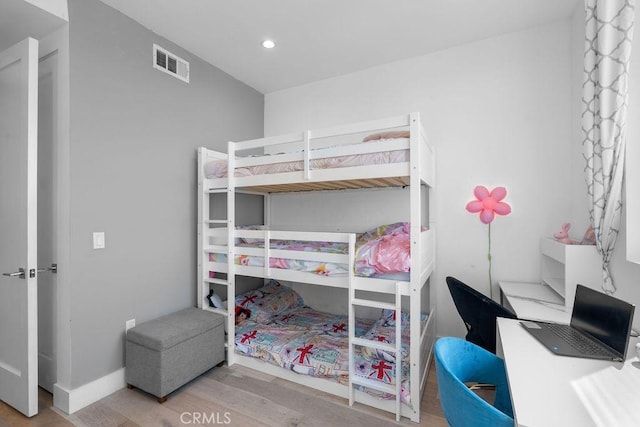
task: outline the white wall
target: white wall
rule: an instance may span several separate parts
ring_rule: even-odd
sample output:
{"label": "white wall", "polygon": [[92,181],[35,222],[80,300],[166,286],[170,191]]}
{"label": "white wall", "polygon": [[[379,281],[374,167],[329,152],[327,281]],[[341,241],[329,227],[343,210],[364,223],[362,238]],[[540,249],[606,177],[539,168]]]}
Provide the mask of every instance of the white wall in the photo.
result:
{"label": "white wall", "polygon": [[586,183],[584,170],[585,164],[583,156],[583,133],[581,127],[582,97],[583,72],[584,68],[583,64],[585,40],[585,13],[583,4],[579,4],[574,13],[571,20],[571,113],[571,154],[568,160],[573,172],[571,176],[572,212],[570,219],[571,224],[570,237],[577,239],[581,238],[590,223],[588,208],[588,199],[586,195]]}
{"label": "white wall", "polygon": [[[640,115],[640,48],[638,40],[639,31],[636,26],[635,32],[636,36],[632,48],[629,81],[629,104],[627,120],[626,168],[625,173],[626,186],[625,203],[627,218],[637,218],[627,225],[626,231],[631,238],[626,240],[626,251],[627,259],[640,263],[640,219],[640,174],[640,123],[637,119]],[[640,286],[636,286],[640,291]]]}
{"label": "white wall", "polygon": [[[475,185],[506,186],[508,190],[507,202],[512,205],[513,213],[509,216],[496,219],[492,225],[492,243],[494,294],[497,294],[497,280],[515,280],[538,281],[540,267],[539,238],[551,234],[572,216],[573,166],[568,159],[576,154],[571,144],[571,22],[563,21],[541,27],[480,41],[424,56],[414,58],[295,88],[267,94],[265,100],[265,136],[417,111],[421,113],[425,129],[436,148],[437,205],[436,209],[438,262],[436,276],[439,335],[463,335],[464,327],[454,308],[444,281],[446,275],[453,275],[488,294],[487,227],[464,209]],[[393,213],[393,206],[388,204],[378,208]],[[339,213],[332,220],[339,221]]]}
{"label": "white wall", "polygon": [[26,0],[27,2],[32,4],[68,22],[68,9],[67,0]]}

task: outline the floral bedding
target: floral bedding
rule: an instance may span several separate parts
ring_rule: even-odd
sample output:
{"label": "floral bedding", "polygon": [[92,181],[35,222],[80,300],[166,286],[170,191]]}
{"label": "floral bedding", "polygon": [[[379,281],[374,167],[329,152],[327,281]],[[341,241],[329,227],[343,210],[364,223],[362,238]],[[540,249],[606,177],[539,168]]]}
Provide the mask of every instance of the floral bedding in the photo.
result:
{"label": "floral bedding", "polygon": [[[310,169],[325,169],[349,167],[368,165],[399,163],[409,161],[409,150],[394,150],[389,151],[357,154],[331,157],[315,158],[310,160]],[[291,161],[286,162],[267,164],[237,168],[234,175],[237,177],[291,172],[304,170],[304,161]],[[204,173],[207,178],[220,178],[228,176],[228,162],[225,160],[212,160],[204,164]],[[311,150],[315,153],[321,152],[323,148]],[[386,138],[383,140],[392,140],[398,138]]]}
{"label": "floral bedding", "polygon": [[[293,290],[271,280],[265,287],[239,296],[235,299],[236,306],[249,309],[251,313],[249,319],[236,326],[235,340],[237,352],[268,362],[298,373],[332,379],[343,384],[348,384],[349,367],[348,318],[344,316],[320,312],[308,307]],[[393,354],[373,349],[358,348],[355,357],[356,375],[390,384],[395,384],[395,366]],[[356,322],[356,336],[391,343],[395,343],[395,326],[394,311],[383,310],[378,321],[361,319]],[[409,330],[408,315],[402,314],[402,377],[401,396],[404,403],[410,404],[409,383]],[[381,398],[392,398],[392,396],[370,389],[364,391]]]}
{"label": "floral bedding", "polygon": [[381,226],[358,235],[356,242],[356,253],[355,266],[356,274],[360,276],[369,277],[392,273],[408,273],[410,270],[410,224],[406,221]]}
{"label": "floral bedding", "polygon": [[[298,271],[309,272],[326,276],[343,275],[348,273],[347,266],[343,264],[303,260],[289,259],[270,257],[269,264],[271,268],[285,269]],[[348,248],[346,244],[330,242],[297,241],[289,240],[270,240],[270,249],[276,249],[297,251],[331,253],[336,254],[343,254],[347,253]],[[264,266],[264,257],[244,255],[235,255],[235,263],[239,265],[260,267]],[[264,240],[254,239],[250,241],[241,241],[236,243],[236,246],[243,247],[264,248]],[[219,262],[223,263],[227,262],[227,255],[218,253],[210,253],[209,260],[213,262]]]}
{"label": "floral bedding", "polygon": [[[410,225],[405,221],[381,226],[358,235],[356,243],[355,274],[364,277],[380,277],[392,273],[408,273],[410,269]],[[271,257],[269,263],[271,268],[287,269],[314,273],[327,276],[344,275],[348,273],[347,265],[327,262],[277,258]],[[347,253],[348,247],[345,243],[283,240],[270,240],[270,248],[297,251],[343,254]],[[259,256],[235,255],[235,263],[239,265],[262,267],[264,263],[264,258]],[[264,247],[264,241],[259,239],[241,239],[235,243],[240,247],[251,247],[260,248]],[[227,254],[215,253],[209,253],[209,261],[222,263],[227,262]]]}

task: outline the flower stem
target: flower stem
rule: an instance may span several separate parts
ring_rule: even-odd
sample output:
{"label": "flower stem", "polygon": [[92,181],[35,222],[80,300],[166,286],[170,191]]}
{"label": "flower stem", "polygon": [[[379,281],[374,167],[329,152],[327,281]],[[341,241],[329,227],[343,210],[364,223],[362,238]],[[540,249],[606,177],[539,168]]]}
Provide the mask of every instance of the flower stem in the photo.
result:
{"label": "flower stem", "polygon": [[489,221],[488,228],[488,252],[489,272],[488,270],[489,276],[489,288],[490,298],[493,299],[492,288],[492,274],[491,269],[492,265],[491,260],[492,262],[491,251],[491,224]]}

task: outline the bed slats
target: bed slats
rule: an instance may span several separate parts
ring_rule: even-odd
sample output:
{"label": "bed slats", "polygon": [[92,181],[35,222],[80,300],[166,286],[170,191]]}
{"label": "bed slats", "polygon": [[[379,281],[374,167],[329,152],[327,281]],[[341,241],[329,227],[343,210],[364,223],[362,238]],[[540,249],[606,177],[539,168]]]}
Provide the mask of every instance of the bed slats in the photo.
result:
{"label": "bed slats", "polygon": [[393,177],[391,178],[367,179],[336,181],[302,183],[244,187],[245,190],[263,193],[295,192],[312,191],[352,189],[375,188],[401,187],[409,185],[409,177]]}

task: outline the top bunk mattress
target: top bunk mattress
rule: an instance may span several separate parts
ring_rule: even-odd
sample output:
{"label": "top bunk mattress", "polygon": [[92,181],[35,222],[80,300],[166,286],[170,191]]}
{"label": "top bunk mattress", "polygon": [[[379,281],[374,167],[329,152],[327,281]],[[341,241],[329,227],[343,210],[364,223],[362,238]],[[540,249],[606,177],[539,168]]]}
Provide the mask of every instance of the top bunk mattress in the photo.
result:
{"label": "top bunk mattress", "polygon": [[[311,150],[314,158],[309,160],[309,169],[326,169],[388,164],[409,162],[409,150],[401,150],[366,152],[355,154],[322,157],[324,151],[329,152],[330,148],[320,148]],[[285,162],[269,163],[237,168],[235,170],[235,176],[240,177],[304,171],[304,160],[295,160]],[[228,160],[210,160],[203,165],[205,177],[209,179],[228,177]],[[392,138],[390,139],[380,139],[371,141],[380,142],[403,141],[408,142],[410,138]],[[366,142],[348,145],[357,150],[360,146],[363,150],[371,145]],[[269,158],[269,154],[256,157]]]}

